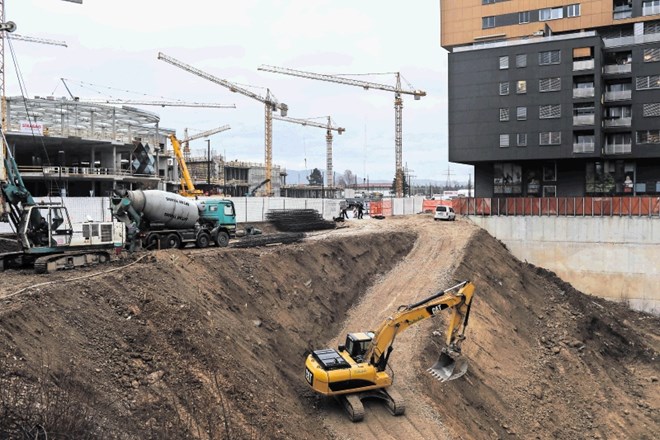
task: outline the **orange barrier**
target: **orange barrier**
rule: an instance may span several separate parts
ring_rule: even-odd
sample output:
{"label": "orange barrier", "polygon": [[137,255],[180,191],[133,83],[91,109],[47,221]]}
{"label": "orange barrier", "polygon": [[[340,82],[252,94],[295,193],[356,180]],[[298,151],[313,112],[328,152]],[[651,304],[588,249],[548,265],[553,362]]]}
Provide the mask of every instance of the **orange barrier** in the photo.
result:
{"label": "orange barrier", "polygon": [[372,217],[379,217],[383,216],[383,202],[381,201],[373,201],[369,203],[369,211],[368,215]]}
{"label": "orange barrier", "polygon": [[[436,206],[453,206],[453,201],[449,200],[424,200],[422,203],[422,212],[427,213],[435,212]],[[458,200],[457,198],[453,200]]]}
{"label": "orange barrier", "polygon": [[631,197],[568,197],[546,198],[521,197],[497,198],[459,198],[453,200],[454,209],[458,214],[467,215],[480,215],[485,216],[492,215],[515,216],[636,216],[640,217],[647,216],[660,216],[660,198],[653,196],[635,196]]}
{"label": "orange barrier", "polygon": [[383,200],[382,203],[382,215],[387,216],[392,216],[393,214],[392,201],[391,199],[387,200]]}

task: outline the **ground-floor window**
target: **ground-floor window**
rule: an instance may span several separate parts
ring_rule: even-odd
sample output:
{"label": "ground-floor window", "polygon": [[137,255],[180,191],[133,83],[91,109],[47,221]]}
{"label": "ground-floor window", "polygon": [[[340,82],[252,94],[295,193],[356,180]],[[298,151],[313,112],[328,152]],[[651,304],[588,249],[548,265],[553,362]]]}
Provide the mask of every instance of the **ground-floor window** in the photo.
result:
{"label": "ground-floor window", "polygon": [[494,193],[499,194],[522,194],[522,170],[520,165],[512,163],[496,163],[494,166]]}
{"label": "ground-floor window", "polygon": [[628,162],[621,160],[615,161],[602,161],[590,162],[586,164],[586,194],[632,195],[637,192],[646,192],[645,185],[636,183],[636,167],[634,162]]}

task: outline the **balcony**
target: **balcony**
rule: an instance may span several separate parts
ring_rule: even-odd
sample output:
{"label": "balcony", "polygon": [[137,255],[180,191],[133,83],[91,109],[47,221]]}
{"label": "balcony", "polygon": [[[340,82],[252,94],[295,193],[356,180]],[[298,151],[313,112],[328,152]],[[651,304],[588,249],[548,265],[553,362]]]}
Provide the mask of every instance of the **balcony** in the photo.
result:
{"label": "balcony", "polygon": [[616,74],[631,73],[632,69],[632,68],[631,64],[616,64],[614,65],[605,65],[603,70],[604,74]]}
{"label": "balcony", "polygon": [[595,93],[595,92],[593,87],[588,87],[584,88],[574,88],[573,91],[573,98],[593,98]]}
{"label": "balcony", "polygon": [[613,13],[613,19],[616,20],[631,18],[632,18],[632,6],[627,4],[623,4],[625,5],[618,5],[614,6]]}
{"label": "balcony", "polygon": [[642,9],[642,15],[645,16],[655,15],[660,14],[660,5],[644,5]]}
{"label": "balcony", "polygon": [[631,143],[621,144],[622,143],[616,144],[607,144],[606,142],[605,147],[605,154],[611,155],[614,154],[624,154],[631,153]]}
{"label": "balcony", "polygon": [[632,122],[632,118],[630,117],[623,117],[619,118],[614,118],[604,119],[604,127],[612,128],[613,127],[630,127]]}
{"label": "balcony", "polygon": [[653,34],[648,34],[631,36],[614,38],[604,38],[603,43],[605,48],[613,48],[625,46],[629,46],[650,43],[656,42],[660,41],[660,33],[651,33]]}
{"label": "balcony", "polygon": [[605,92],[605,94],[604,98],[606,102],[626,100],[630,100],[632,95],[632,94],[631,90],[625,90],[623,91],[613,91]]}
{"label": "balcony", "polygon": [[574,61],[573,64],[573,71],[593,70],[594,68],[594,61],[595,60],[591,59],[590,60],[586,60]]}
{"label": "balcony", "polygon": [[582,115],[574,115],[573,118],[573,125],[575,126],[590,125],[594,125],[595,115],[593,114],[584,114]]}
{"label": "balcony", "polygon": [[593,142],[582,142],[578,143],[574,143],[573,146],[573,153],[594,153],[595,149],[595,143]]}

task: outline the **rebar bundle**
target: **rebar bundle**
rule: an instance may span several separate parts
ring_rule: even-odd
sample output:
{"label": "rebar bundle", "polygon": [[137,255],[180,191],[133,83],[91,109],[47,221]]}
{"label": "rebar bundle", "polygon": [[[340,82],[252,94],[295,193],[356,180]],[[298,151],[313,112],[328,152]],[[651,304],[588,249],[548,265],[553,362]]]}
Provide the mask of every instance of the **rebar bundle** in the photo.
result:
{"label": "rebar bundle", "polygon": [[301,233],[275,233],[277,234],[258,235],[246,236],[239,241],[230,244],[230,247],[237,248],[246,248],[264,246],[276,244],[288,244],[301,241],[305,236]]}
{"label": "rebar bundle", "polygon": [[335,222],[324,220],[318,211],[313,209],[298,209],[296,210],[271,210],[266,213],[266,218],[270,223],[274,225],[277,230],[289,232],[302,232],[335,228]]}

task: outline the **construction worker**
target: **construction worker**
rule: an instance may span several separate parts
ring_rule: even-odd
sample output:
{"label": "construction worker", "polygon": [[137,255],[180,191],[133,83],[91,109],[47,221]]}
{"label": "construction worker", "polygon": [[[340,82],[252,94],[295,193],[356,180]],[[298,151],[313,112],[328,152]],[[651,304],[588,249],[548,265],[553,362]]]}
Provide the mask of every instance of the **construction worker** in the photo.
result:
{"label": "construction worker", "polygon": [[358,215],[357,217],[358,219],[362,219],[363,217],[363,207],[362,203],[358,203],[357,206],[357,211]]}

